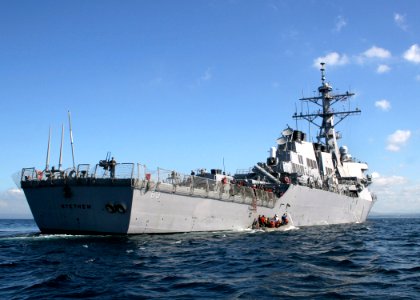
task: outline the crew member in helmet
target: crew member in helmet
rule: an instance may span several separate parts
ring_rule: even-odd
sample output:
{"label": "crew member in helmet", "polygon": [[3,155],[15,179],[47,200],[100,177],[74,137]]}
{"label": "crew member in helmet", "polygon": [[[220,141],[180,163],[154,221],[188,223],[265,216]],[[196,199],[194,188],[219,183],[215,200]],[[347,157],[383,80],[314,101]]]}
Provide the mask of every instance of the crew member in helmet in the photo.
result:
{"label": "crew member in helmet", "polygon": [[281,223],[280,219],[277,214],[275,214],[273,219],[275,224],[276,229],[278,227],[280,227]]}
{"label": "crew member in helmet", "polygon": [[287,212],[286,214],[285,212],[282,216],[282,224],[284,225],[288,224]]}

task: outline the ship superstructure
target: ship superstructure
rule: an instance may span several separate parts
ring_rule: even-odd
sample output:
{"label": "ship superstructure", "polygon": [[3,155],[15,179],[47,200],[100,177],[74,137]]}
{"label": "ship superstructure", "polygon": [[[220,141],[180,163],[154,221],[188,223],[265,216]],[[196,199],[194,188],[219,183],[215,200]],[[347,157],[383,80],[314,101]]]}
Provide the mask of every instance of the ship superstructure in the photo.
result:
{"label": "ship superstructure", "polygon": [[[321,63],[321,85],[318,89],[319,96],[299,99],[316,105],[320,108],[314,113],[294,113],[293,118],[306,120],[320,129],[315,143],[306,140],[306,133],[287,127],[277,141],[278,146],[270,148],[270,156],[265,163],[256,164],[250,173],[241,175],[246,178],[261,178],[272,183],[277,187],[290,182],[301,185],[347,195],[351,197],[358,197],[362,190],[368,187],[371,182],[372,177],[364,173],[369,169],[367,164],[353,159],[346,146],[339,147],[337,141],[342,135],[334,129],[342,120],[348,116],[362,113],[359,109],[343,111],[334,111],[333,104],[346,101],[355,94],[348,92],[341,94],[333,94],[331,85],[326,82],[324,63]],[[317,119],[321,119],[321,124],[317,123]],[[339,118],[335,124],[335,117]]]}
{"label": "ship superstructure", "polygon": [[[59,169],[49,169],[49,146],[46,167],[42,172],[32,168],[23,168],[21,178],[21,184],[36,222],[42,232],[51,233],[116,234],[158,233],[227,230],[242,230],[250,227],[260,215],[270,216],[287,214],[294,226],[303,226],[361,222],[365,220],[374,202],[374,198],[367,188],[372,179],[364,173],[368,170],[367,164],[353,160],[345,146],[339,148],[337,141],[339,136],[335,129],[338,123],[347,116],[360,113],[358,109],[351,111],[334,111],[332,107],[337,101],[346,101],[353,93],[333,94],[331,86],[326,82],[324,64],[321,64],[321,85],[318,89],[319,96],[299,99],[320,106],[319,110],[313,113],[293,115],[294,119],[304,119],[320,128],[316,142],[308,142],[304,132],[287,127],[277,140],[277,146],[270,149],[270,155],[265,162],[258,163],[249,170],[239,171],[230,177],[220,170],[214,169],[208,172],[203,169],[188,175],[162,169],[151,171],[141,164],[118,163],[108,157],[92,167],[87,164],[75,165],[73,152],[73,168],[61,170],[61,153]],[[320,118],[321,124],[315,123]]]}

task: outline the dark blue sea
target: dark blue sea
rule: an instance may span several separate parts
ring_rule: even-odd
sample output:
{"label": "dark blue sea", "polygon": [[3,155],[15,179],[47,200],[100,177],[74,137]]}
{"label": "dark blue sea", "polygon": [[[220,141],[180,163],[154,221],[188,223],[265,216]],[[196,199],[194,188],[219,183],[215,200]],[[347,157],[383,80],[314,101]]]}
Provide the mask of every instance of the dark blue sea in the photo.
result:
{"label": "dark blue sea", "polygon": [[420,299],[420,218],[371,218],[364,224],[341,225],[302,228],[285,232],[267,232],[253,231],[124,236],[92,236],[46,235],[40,234],[33,220],[0,220],[0,299],[45,299],[50,298],[129,299],[172,298],[188,299],[209,298],[277,299],[284,298],[319,299]]}

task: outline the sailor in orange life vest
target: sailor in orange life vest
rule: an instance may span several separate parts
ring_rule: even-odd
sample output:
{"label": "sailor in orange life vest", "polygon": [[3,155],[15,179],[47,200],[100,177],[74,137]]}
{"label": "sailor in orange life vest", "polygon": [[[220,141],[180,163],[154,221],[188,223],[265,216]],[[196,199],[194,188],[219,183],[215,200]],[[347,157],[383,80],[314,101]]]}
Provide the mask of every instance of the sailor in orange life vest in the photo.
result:
{"label": "sailor in orange life vest", "polygon": [[260,226],[265,226],[266,222],[266,217],[263,215],[259,217],[259,222]]}
{"label": "sailor in orange life vest", "polygon": [[266,217],[263,214],[262,216],[260,215],[258,216],[258,222],[256,222],[257,220],[255,220],[253,226],[257,224],[258,223],[259,226],[257,228],[261,227],[276,228],[280,227],[280,226],[288,224],[287,213],[286,213],[282,216],[281,221],[277,214],[272,218]]}

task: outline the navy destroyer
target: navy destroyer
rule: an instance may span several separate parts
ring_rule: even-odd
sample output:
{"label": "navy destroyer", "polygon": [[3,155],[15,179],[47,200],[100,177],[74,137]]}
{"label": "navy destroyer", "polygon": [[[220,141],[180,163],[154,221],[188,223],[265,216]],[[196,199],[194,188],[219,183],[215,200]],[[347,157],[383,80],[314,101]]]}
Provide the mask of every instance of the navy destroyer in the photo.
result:
{"label": "navy destroyer", "polygon": [[[73,167],[62,169],[60,152],[60,162],[58,168],[49,168],[49,142],[46,167],[42,170],[31,168],[22,169],[20,182],[37,225],[42,233],[113,234],[167,233],[201,231],[242,230],[250,228],[260,215],[270,216],[287,215],[294,226],[306,226],[361,222],[365,221],[375,201],[375,196],[367,189],[373,179],[367,174],[368,165],[352,158],[346,146],[338,146],[339,133],[335,128],[345,117],[355,114],[360,114],[360,110],[336,111],[331,107],[339,101],[347,101],[354,93],[335,94],[330,84],[326,80],[323,62],[321,68],[321,82],[317,96],[299,99],[310,104],[318,105],[319,109],[312,113],[295,113],[293,119],[306,120],[320,128],[315,142],[307,141],[307,134],[287,126],[276,141],[277,145],[270,149],[270,155],[266,161],[258,163],[246,171],[238,171],[232,177],[215,168],[209,172],[203,169],[188,175],[165,169],[150,170],[140,163],[118,163],[109,157],[95,165],[83,164],[75,165],[73,152]],[[70,137],[73,144],[70,120]]]}

